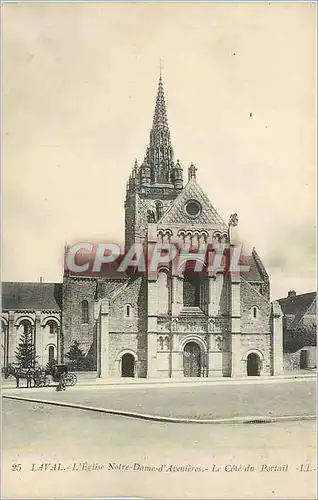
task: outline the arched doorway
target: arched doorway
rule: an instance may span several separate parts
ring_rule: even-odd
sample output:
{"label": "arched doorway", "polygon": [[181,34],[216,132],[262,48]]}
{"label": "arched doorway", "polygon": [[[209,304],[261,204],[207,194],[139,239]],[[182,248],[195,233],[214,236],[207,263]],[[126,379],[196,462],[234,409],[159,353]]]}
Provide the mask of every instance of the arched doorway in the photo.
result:
{"label": "arched doorway", "polygon": [[135,360],[134,356],[130,353],[126,353],[122,356],[121,363],[121,376],[124,377],[134,377],[135,365]]}
{"label": "arched doorway", "polygon": [[189,342],[184,346],[183,359],[183,369],[185,377],[201,377],[201,349],[199,345],[195,342]]}
{"label": "arched doorway", "polygon": [[247,375],[250,376],[259,376],[260,374],[261,364],[259,356],[255,353],[250,353],[247,357]]}

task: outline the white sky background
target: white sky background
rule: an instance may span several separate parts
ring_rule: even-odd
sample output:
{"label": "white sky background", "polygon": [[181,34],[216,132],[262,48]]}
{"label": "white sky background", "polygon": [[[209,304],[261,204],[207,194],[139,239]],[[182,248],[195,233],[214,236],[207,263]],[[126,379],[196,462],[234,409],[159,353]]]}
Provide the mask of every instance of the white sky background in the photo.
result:
{"label": "white sky background", "polygon": [[158,83],[160,56],[164,62],[164,83],[170,127],[175,154],[183,166],[185,179],[191,160],[198,166],[197,179],[215,207],[227,223],[230,212],[238,212],[240,234],[249,247],[255,246],[270,274],[273,299],[285,296],[290,288],[302,294],[315,288],[315,4],[89,4],[22,4],[2,4],[3,16],[3,246],[2,279],[12,281],[62,281],[64,243],[74,241],[123,242],[125,185],[135,158],[142,161],[148,141]]}

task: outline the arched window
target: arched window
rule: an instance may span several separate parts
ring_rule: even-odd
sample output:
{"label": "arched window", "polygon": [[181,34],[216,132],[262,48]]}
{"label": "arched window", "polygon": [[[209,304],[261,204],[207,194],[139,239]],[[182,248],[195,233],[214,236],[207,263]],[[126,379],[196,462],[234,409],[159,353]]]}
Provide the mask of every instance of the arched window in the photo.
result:
{"label": "arched window", "polygon": [[257,318],[257,314],[258,312],[257,307],[254,306],[253,309],[253,318]]}
{"label": "arched window", "polygon": [[163,338],[161,335],[158,340],[160,350],[163,350],[164,342]]}
{"label": "arched window", "polygon": [[183,302],[185,307],[191,307],[200,306],[200,282],[198,278],[194,276],[185,276],[183,283]]}
{"label": "arched window", "polygon": [[57,332],[57,323],[55,321],[51,320],[47,323],[47,326],[49,326],[49,332],[51,335],[55,335]]}
{"label": "arched window", "polygon": [[87,324],[89,321],[89,309],[88,302],[87,300],[83,300],[82,303],[82,322],[83,324]]}
{"label": "arched window", "polygon": [[55,358],[55,351],[54,346],[49,346],[48,353],[49,363],[51,363]]}
{"label": "arched window", "polygon": [[28,320],[24,320],[20,323],[23,327],[23,333],[24,335],[29,334],[32,332],[32,325],[30,321]]}
{"label": "arched window", "polygon": [[125,314],[126,318],[130,318],[131,316],[131,306],[130,304],[126,304],[125,309]]}

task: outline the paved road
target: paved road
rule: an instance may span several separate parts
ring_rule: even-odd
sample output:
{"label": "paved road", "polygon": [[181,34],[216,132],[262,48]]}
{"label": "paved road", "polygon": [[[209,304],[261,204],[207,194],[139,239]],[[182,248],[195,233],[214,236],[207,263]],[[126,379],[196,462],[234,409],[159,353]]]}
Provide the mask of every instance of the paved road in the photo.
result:
{"label": "paved road", "polygon": [[[315,422],[292,422],[283,424],[231,425],[171,424],[138,420],[52,406],[17,401],[3,400],[3,497],[16,498],[93,498],[111,496],[211,498],[315,498],[315,472],[300,472],[301,464],[308,464],[310,468],[315,468]],[[61,471],[39,471],[41,464],[61,462]],[[84,462],[99,464],[99,470],[83,471],[78,464]],[[286,471],[269,471],[270,467],[287,467]],[[19,469],[17,464],[21,464],[21,470],[12,471],[12,465]],[[188,469],[183,471],[172,468],[182,466]],[[128,466],[127,470],[117,470],[121,466]],[[188,466],[201,468],[195,472]]]}
{"label": "paved road", "polygon": [[68,388],[66,392],[57,392],[52,388],[17,391],[9,391],[13,395],[23,395],[37,398],[61,401],[118,410],[123,410],[169,417],[204,419],[251,416],[315,415],[316,411],[315,406],[315,380],[305,380],[297,381],[289,380],[272,383],[261,384],[202,386],[191,387],[141,388],[115,389],[82,387]]}

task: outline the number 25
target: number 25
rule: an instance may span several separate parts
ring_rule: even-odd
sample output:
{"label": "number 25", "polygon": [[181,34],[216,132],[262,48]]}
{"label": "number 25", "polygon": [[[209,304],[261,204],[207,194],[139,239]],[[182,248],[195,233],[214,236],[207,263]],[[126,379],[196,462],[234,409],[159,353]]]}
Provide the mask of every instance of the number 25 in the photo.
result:
{"label": "number 25", "polygon": [[10,470],[15,471],[21,471],[22,467],[22,465],[20,464],[13,464],[12,467],[12,469]]}

